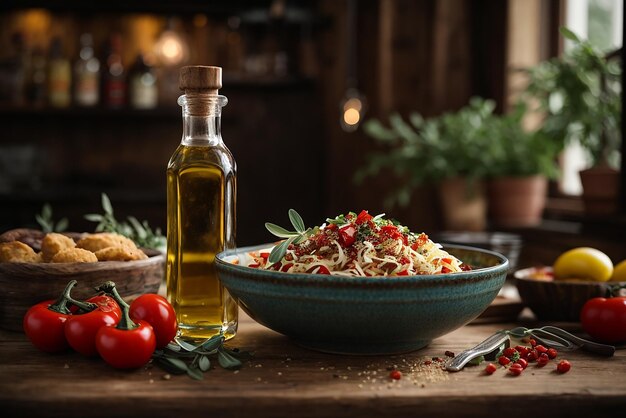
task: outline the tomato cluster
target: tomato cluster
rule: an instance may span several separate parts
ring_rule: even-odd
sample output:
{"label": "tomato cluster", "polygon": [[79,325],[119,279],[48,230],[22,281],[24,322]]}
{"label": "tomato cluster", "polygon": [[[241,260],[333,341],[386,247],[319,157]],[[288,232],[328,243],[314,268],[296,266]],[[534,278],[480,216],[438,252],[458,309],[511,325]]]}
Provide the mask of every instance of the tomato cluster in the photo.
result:
{"label": "tomato cluster", "polygon": [[62,351],[70,347],[83,355],[92,356],[98,354],[109,364],[118,368],[133,368],[140,367],[149,361],[155,349],[164,347],[176,336],[177,324],[175,312],[167,300],[159,295],[147,294],[140,296],[129,305],[121,298],[113,282],[107,282],[98,288],[102,293],[83,301],[74,300],[71,296],[71,290],[77,284],[74,279],[68,284],[61,297],[56,301],[45,301],[35,305],[28,310],[23,321],[24,331],[33,345],[43,351],[52,353]]}

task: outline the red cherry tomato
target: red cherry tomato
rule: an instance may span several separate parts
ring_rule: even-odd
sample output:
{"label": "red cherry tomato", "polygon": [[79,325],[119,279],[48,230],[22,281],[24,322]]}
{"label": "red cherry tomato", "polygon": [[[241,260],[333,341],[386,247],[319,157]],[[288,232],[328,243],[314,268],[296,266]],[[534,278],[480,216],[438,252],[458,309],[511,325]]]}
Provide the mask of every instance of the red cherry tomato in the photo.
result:
{"label": "red cherry tomato", "polygon": [[126,369],[133,368],[138,368],[146,364],[150,359],[156,347],[156,340],[154,332],[150,324],[141,320],[134,324],[130,325],[128,329],[116,327],[105,326],[100,328],[96,335],[96,344],[97,350],[100,355],[107,363],[116,368]]}
{"label": "red cherry tomato", "polygon": [[63,351],[69,347],[64,334],[64,328],[66,320],[72,314],[57,311],[52,307],[55,301],[49,300],[35,305],[28,310],[24,317],[23,326],[26,335],[35,347],[43,351],[52,353]]}
{"label": "red cherry tomato", "polygon": [[25,333],[31,342],[40,350],[53,353],[68,349],[68,344],[64,332],[65,323],[72,314],[69,303],[73,304],[72,308],[81,308],[87,311],[92,310],[94,306],[72,299],[70,294],[73,287],[78,283],[75,279],[69,282],[60,298],[55,301],[45,301],[35,305],[28,310],[23,319],[23,326]]}
{"label": "red cherry tomato", "polygon": [[349,247],[355,242],[357,229],[351,224],[343,227],[339,229],[339,238],[340,244],[344,247]]}
{"label": "red cherry tomato", "polygon": [[611,298],[592,298],[586,302],[581,311],[580,318],[583,329],[595,340],[606,343],[618,343],[626,341],[626,297],[613,297]]}
{"label": "red cherry tomato", "polygon": [[119,322],[121,315],[121,310],[116,302],[111,297],[104,295],[98,295],[87,300],[87,302],[95,304],[97,307],[92,311],[87,313],[70,316],[66,321],[64,330],[67,341],[72,348],[83,355],[89,356],[93,356],[97,354],[95,339],[98,331],[102,326],[114,326]]}
{"label": "red cherry tomato", "polygon": [[143,320],[149,323],[152,327],[154,331],[156,339],[156,348],[163,348],[176,337],[177,329],[177,323],[176,314],[171,304],[162,296],[155,294],[144,294],[135,299],[130,306],[130,316],[134,321]]}
{"label": "red cherry tomato", "polygon": [[357,217],[356,221],[354,222],[358,225],[359,225],[373,219],[373,218],[366,210],[362,210]]}

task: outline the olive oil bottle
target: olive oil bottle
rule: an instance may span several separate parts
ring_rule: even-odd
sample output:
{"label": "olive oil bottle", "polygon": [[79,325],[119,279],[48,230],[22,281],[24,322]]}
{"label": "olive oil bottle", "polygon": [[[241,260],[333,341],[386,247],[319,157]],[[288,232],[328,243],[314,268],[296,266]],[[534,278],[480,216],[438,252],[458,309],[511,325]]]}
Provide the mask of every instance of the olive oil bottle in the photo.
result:
{"label": "olive oil bottle", "polygon": [[189,341],[198,342],[222,332],[227,339],[232,338],[237,330],[237,304],[218,280],[214,262],[216,254],[223,250],[235,247],[236,166],[233,156],[223,142],[220,131],[221,110],[227,103],[226,97],[219,95],[218,90],[221,86],[221,67],[190,66],[180,69],[180,88],[186,93],[178,99],[183,115],[183,134],[181,143],[170,159],[167,170],[167,295],[176,312],[179,325],[179,337]]}

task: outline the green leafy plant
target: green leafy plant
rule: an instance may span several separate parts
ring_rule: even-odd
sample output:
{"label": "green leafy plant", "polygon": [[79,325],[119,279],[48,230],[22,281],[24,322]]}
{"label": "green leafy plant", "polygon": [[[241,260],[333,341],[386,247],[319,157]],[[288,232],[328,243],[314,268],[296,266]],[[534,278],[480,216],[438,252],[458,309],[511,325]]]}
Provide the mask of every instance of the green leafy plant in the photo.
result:
{"label": "green leafy plant", "polygon": [[592,165],[607,165],[618,167],[620,158],[621,94],[621,66],[617,60],[610,60],[588,41],[582,40],[567,28],[561,28],[561,35],[573,42],[574,46],[561,58],[554,58],[528,70],[529,80],[526,97],[538,100],[538,110],[544,115],[543,124],[537,134],[562,147],[573,141],[578,141],[587,151]]}
{"label": "green leafy plant", "polygon": [[436,182],[449,178],[462,177],[472,182],[485,177],[489,174],[492,163],[492,142],[487,134],[488,128],[487,124],[491,121],[496,104],[492,101],[473,97],[469,104],[458,111],[426,119],[417,113],[412,113],[407,124],[399,114],[390,115],[389,129],[376,119],[365,122],[364,131],[382,146],[381,150],[368,156],[365,167],[355,173],[355,181],[359,183],[369,176],[376,176],[382,169],[390,170],[399,180],[400,186],[391,192],[384,203],[388,206],[395,204],[405,205],[409,202],[412,190],[421,184]]}
{"label": "green leafy plant", "polygon": [[225,337],[221,333],[212,337],[198,345],[193,345],[177,338],[175,341],[169,344],[165,348],[155,350],[153,357],[154,362],[160,367],[166,371],[173,374],[186,374],[190,377],[196,380],[202,380],[204,377],[203,373],[210,370],[211,366],[211,362],[210,357],[217,355],[218,364],[223,368],[231,370],[239,369],[242,365],[242,361],[251,358],[252,354],[248,352],[244,352],[237,349],[229,349],[224,346]]}
{"label": "green leafy plant", "polygon": [[49,203],[45,203],[42,208],[41,213],[35,215],[36,220],[39,225],[44,233],[58,232],[62,232],[66,230],[69,224],[68,219],[64,217],[55,223],[53,219],[53,213],[51,205]]}
{"label": "green leafy plant", "polygon": [[152,229],[147,221],[140,222],[134,216],[128,216],[126,221],[119,222],[114,215],[114,211],[109,197],[104,193],[101,194],[101,202],[104,214],[89,214],[85,215],[85,219],[98,223],[95,229],[96,232],[114,232],[125,236],[133,240],[137,245],[148,248],[159,248],[165,246],[165,238],[162,234],[160,228]]}
{"label": "green leafy plant", "polygon": [[266,222],[265,226],[268,231],[277,237],[287,239],[273,248],[268,259],[270,263],[275,263],[281,260],[284,256],[288,248],[292,243],[299,244],[311,235],[317,232],[318,228],[306,228],[302,217],[293,209],[289,209],[288,214],[291,223],[295,230],[296,231],[291,231],[272,223]]}
{"label": "green leafy plant", "polygon": [[548,140],[536,132],[527,132],[522,126],[522,120],[526,112],[526,105],[520,102],[511,113],[503,115],[494,115],[490,117],[486,126],[486,133],[491,141],[490,154],[491,163],[488,172],[489,177],[521,177],[537,175],[543,175],[549,178],[555,178],[559,175],[556,160],[560,147],[553,141]]}

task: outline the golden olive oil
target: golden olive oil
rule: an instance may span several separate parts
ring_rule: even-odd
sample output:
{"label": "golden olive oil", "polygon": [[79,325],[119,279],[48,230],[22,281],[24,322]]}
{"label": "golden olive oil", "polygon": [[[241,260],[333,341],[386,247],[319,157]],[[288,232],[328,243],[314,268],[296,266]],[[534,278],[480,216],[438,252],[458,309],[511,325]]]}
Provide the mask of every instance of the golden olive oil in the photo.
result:
{"label": "golden olive oil", "polygon": [[196,342],[203,340],[222,332],[227,339],[235,335],[237,327],[237,304],[221,284],[217,276],[215,265],[216,254],[235,245],[235,224],[236,168],[232,155],[222,141],[219,131],[219,118],[221,107],[227,102],[223,96],[196,98],[192,100],[206,100],[207,114],[189,114],[187,108],[191,103],[191,98],[182,96],[179,102],[183,106],[184,124],[183,140],[170,160],[167,171],[167,215],[168,219],[167,268],[167,289],[168,297],[176,312],[179,325],[179,337]]}

